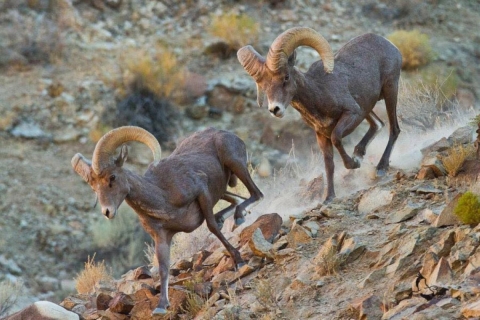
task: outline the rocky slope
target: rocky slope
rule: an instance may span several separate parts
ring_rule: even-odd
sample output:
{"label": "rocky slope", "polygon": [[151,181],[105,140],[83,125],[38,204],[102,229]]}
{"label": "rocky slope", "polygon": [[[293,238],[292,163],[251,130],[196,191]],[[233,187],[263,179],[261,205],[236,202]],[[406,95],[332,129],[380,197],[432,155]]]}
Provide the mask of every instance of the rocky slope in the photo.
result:
{"label": "rocky slope", "polygon": [[[319,30],[336,50],[351,38],[366,31],[386,35],[398,28],[416,28],[430,35],[439,65],[456,68],[460,81],[458,88],[461,120],[471,117],[470,108],[476,108],[480,76],[478,44],[480,40],[471,27],[479,18],[478,1],[455,4],[440,2],[339,1],[149,1],[136,0],[125,2],[118,8],[91,6],[102,1],[57,1],[56,10],[48,11],[48,1],[6,3],[1,14],[0,72],[0,211],[4,218],[0,223],[0,280],[24,281],[25,287],[17,309],[36,300],[60,301],[73,290],[72,278],[81,270],[88,254],[92,254],[92,224],[102,217],[92,208],[93,194],[72,172],[69,160],[77,151],[89,156],[93,149],[92,134],[103,121],[105,110],[116,110],[119,88],[111,84],[122,71],[122,54],[129,49],[151,48],[153,43],[162,43],[173,49],[191,74],[192,98],[174,106],[181,115],[172,141],[205,126],[215,126],[233,131],[246,141],[253,165],[263,172],[259,184],[269,191],[265,203],[257,208],[247,224],[264,214],[277,212],[283,217],[283,226],[269,251],[256,256],[246,244],[242,250],[251,263],[246,275],[233,273],[228,259],[218,252],[214,260],[204,264],[207,253],[192,260],[198,267],[178,271],[186,280],[173,278],[172,286],[178,296],[188,297],[185,281],[193,279],[208,292],[209,312],[227,315],[240,311],[272,318],[301,314],[303,318],[354,318],[361,312],[374,319],[379,311],[401,318],[398,305],[429,317],[450,319],[470,316],[468,304],[477,302],[471,284],[475,280],[476,252],[476,230],[462,226],[439,227],[434,220],[456,193],[470,188],[475,176],[459,181],[438,177],[426,183],[415,179],[421,165],[418,153],[429,144],[418,138],[412,145],[409,134],[417,130],[406,122],[392,162],[395,168],[384,181],[372,181],[368,177],[377,152],[366,159],[362,169],[353,173],[339,171],[337,181],[345,185],[339,192],[341,197],[331,206],[313,209],[320,199],[314,197],[298,202],[290,200],[321,170],[321,165],[310,166],[315,173],[281,174],[294,169],[304,159],[313,159],[311,147],[316,150],[312,133],[291,109],[285,120],[277,121],[255,106],[254,85],[234,57],[224,59],[206,54],[204,49],[219,40],[207,31],[213,15],[231,12],[244,13],[261,22],[258,48],[263,54],[278,33],[292,26],[303,25]],[[139,284],[133,271],[123,279],[100,288],[90,298],[79,297],[73,302],[64,301],[64,306],[92,319],[106,311],[106,303],[99,309],[98,296],[116,298],[123,282],[133,282],[127,293],[136,302],[142,301],[141,312],[147,313],[155,298],[156,283],[148,277]],[[340,253],[337,270],[324,273],[321,254],[330,244]],[[317,57],[308,50],[299,52],[299,67],[305,69]],[[430,285],[439,289],[411,288],[420,271]],[[142,153],[133,160],[135,169],[143,170],[147,159]],[[126,312],[110,311],[120,318],[127,318]],[[35,53],[47,51],[51,55],[40,59]],[[208,253],[219,251],[215,240]],[[43,51],[32,42],[54,49]],[[443,131],[432,131],[437,142]],[[262,303],[259,297],[265,291],[270,292]],[[145,287],[144,293],[134,296],[139,287]],[[430,301],[418,296],[429,295]],[[293,141],[295,154],[290,153]]]}

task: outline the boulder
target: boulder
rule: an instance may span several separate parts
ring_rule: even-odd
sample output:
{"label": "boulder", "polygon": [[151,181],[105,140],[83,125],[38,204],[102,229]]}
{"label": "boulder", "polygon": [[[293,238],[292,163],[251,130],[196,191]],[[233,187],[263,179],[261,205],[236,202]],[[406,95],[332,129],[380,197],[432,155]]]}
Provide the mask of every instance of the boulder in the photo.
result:
{"label": "boulder", "polygon": [[45,320],[78,320],[80,319],[79,315],[73,312],[69,311],[62,307],[54,303],[47,301],[38,301],[29,306],[24,309],[3,319],[6,320],[22,320],[26,319]]}
{"label": "boulder", "polygon": [[283,221],[280,215],[276,213],[272,213],[270,214],[266,214],[261,216],[254,222],[249,226],[245,227],[240,234],[240,244],[242,245],[246,243],[251,239],[253,234],[255,230],[259,228],[264,237],[266,241],[272,243],[274,239],[280,231]]}

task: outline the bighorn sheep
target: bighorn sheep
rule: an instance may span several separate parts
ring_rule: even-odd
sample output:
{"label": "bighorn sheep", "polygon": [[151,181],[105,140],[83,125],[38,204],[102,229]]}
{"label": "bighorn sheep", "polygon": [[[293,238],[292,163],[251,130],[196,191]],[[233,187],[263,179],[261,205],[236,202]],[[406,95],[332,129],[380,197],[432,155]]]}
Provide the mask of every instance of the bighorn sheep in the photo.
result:
{"label": "bighorn sheep", "polygon": [[[74,169],[91,187],[97,196],[104,216],[109,219],[115,218],[118,206],[124,201],[137,213],[144,228],[154,239],[156,256],[158,260],[161,285],[161,294],[158,306],[153,313],[164,314],[169,305],[168,298],[168,282],[170,251],[170,246],[173,235],[178,232],[191,232],[198,228],[205,220],[209,229],[224,245],[233,259],[238,269],[243,263],[240,253],[227,240],[220,231],[224,220],[231,215],[233,210],[236,224],[244,223],[243,210],[264,196],[250,177],[247,167],[246,147],[242,140],[232,133],[211,128],[198,132],[183,140],[170,156],[160,160],[161,148],[155,137],[145,130],[138,127],[120,127],[105,134],[96,145],[91,162],[78,153],[72,159],[71,163]],[[154,161],[149,166],[143,177],[122,167],[127,157],[127,148],[124,144],[117,158],[114,154],[116,149],[127,141],[137,141],[145,144],[153,151]],[[245,199],[227,191],[227,185],[236,186],[238,176],[250,193],[250,198]],[[214,214],[213,207],[221,199],[231,203],[229,207]]]}
{"label": "bighorn sheep", "polygon": [[[396,111],[398,84],[402,59],[400,52],[394,45],[383,37],[372,34],[366,34],[355,38],[343,46],[334,56],[329,44],[322,36],[310,28],[296,27],[284,32],[274,40],[265,59],[249,45],[240,49],[237,54],[239,61],[250,76],[257,82],[257,102],[261,108],[266,96],[269,110],[272,115],[280,118],[284,116],[285,110],[289,104],[299,111],[306,123],[315,130],[317,141],[324,157],[327,184],[325,202],[331,201],[335,196],[333,180],[334,168],[332,144],[336,147],[346,168],[351,169],[359,168],[367,146],[377,132],[384,124],[372,110],[378,100],[384,99],[386,106],[390,128],[389,142],[377,167],[377,176],[383,176],[388,168],[391,151],[400,131],[397,120]],[[302,45],[310,46],[318,52],[322,60],[312,64],[307,72],[303,73],[294,67],[296,54],[295,49]],[[342,144],[342,138],[351,133],[365,118],[371,127],[355,148],[353,158],[347,154]]]}

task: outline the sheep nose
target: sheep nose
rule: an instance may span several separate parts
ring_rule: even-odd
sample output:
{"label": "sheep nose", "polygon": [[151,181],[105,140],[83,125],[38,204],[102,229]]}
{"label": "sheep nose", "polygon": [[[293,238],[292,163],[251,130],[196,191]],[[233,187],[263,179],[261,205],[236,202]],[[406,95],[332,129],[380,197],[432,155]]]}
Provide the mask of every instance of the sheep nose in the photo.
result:
{"label": "sheep nose", "polygon": [[111,212],[110,211],[108,208],[106,208],[103,213],[105,217],[109,218],[110,219]]}
{"label": "sheep nose", "polygon": [[271,110],[269,111],[275,115],[280,111],[280,107],[279,106],[275,106],[273,110]]}

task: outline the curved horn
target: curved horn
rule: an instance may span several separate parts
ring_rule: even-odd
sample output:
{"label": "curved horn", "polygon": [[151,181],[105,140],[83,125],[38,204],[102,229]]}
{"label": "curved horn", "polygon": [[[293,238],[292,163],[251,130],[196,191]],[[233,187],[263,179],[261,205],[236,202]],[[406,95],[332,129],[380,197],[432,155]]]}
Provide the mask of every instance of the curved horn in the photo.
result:
{"label": "curved horn", "polygon": [[95,148],[92,159],[92,168],[96,174],[100,174],[105,168],[113,163],[113,155],[117,147],[128,141],[137,141],[146,144],[152,151],[154,158],[154,163],[157,163],[161,157],[161,148],[159,143],[153,135],[147,131],[139,127],[131,126],[124,126],[112,130],[105,134],[98,142]]}
{"label": "curved horn", "polygon": [[298,47],[303,45],[311,47],[318,52],[323,62],[325,72],[330,73],[333,71],[334,65],[334,57],[332,49],[324,37],[319,34],[313,29],[304,27],[297,27],[286,30],[275,39],[270,48],[266,60],[266,65],[271,71],[275,72],[282,68],[287,64],[288,58],[294,51]]}
{"label": "curved horn", "polygon": [[253,77],[255,81],[259,80],[259,79],[263,73],[265,62],[265,60],[252,46],[248,45],[243,47],[237,51],[237,57],[239,61],[249,75]]}

